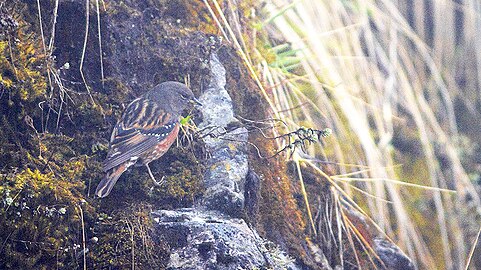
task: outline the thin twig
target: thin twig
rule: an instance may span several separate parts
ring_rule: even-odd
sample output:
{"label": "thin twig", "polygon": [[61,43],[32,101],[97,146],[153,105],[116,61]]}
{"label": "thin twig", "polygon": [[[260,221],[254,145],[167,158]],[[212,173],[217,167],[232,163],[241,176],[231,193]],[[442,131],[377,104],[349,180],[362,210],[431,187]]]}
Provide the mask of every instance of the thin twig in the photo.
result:
{"label": "thin twig", "polygon": [[81,205],[78,205],[78,208],[80,212],[81,222],[82,232],[82,236],[83,254],[83,269],[85,270],[87,269],[86,260],[86,241],[85,228],[83,211]]}
{"label": "thin twig", "polygon": [[85,33],[84,40],[81,58],[80,65],[80,73],[84,84],[91,100],[91,101],[95,107],[96,104],[92,96],[88,85],[85,78],[83,71],[83,65],[85,57],[86,50],[88,38],[89,30],[89,19],[90,15],[89,8],[90,10],[89,4],[89,0],[86,0],[86,14]]}
{"label": "thin twig", "polygon": [[[43,28],[42,18],[41,9],[40,0],[37,0],[37,4],[39,20],[39,24],[40,28],[42,43],[44,51],[45,57],[46,57],[47,65],[49,65],[48,62],[49,61],[48,59],[50,55],[47,50],[45,42],[45,38]],[[47,72],[49,83],[49,87],[50,85],[51,92],[53,92],[53,88],[50,75],[50,71],[47,67]]]}
{"label": "thin twig", "polygon": [[55,3],[55,5],[53,13],[53,18],[52,31],[48,48],[49,52],[52,52],[53,50],[53,46],[55,38],[55,32],[58,14],[58,12],[59,0],[56,0]]}
{"label": "thin twig", "polygon": [[99,4],[99,0],[96,0],[96,4],[97,20],[97,24],[98,38],[99,48],[100,62],[101,74],[102,88],[104,88],[104,84],[105,80],[104,75],[103,56],[102,44],[101,33],[101,24],[100,15]]}

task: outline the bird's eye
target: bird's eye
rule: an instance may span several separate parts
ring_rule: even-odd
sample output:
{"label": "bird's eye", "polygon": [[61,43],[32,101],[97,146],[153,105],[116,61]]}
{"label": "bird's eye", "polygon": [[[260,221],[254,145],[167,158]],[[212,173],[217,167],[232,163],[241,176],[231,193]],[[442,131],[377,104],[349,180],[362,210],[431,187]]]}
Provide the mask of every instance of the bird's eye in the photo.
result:
{"label": "bird's eye", "polygon": [[182,94],[181,95],[181,99],[186,100],[187,98],[187,96]]}

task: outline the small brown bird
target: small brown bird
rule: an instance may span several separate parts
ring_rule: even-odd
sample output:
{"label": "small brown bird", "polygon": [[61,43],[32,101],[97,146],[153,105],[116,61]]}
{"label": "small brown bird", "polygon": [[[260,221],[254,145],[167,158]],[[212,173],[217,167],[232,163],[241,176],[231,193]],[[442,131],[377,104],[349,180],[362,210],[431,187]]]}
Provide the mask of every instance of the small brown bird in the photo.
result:
{"label": "small brown bird", "polygon": [[106,159],[103,164],[103,171],[106,172],[106,176],[98,185],[95,193],[99,197],[106,197],[111,191],[113,187],[123,172],[133,165],[140,166],[144,165],[147,167],[150,177],[155,181],[149,166],[149,163],[161,157],[170,147],[176,139],[179,131],[179,120],[181,112],[186,108],[189,103],[195,103],[200,105],[199,101],[195,98],[191,90],[183,84],[178,82],[168,81],[158,85],[142,96],[129,103],[120,120],[114,128],[111,137],[109,151]]}

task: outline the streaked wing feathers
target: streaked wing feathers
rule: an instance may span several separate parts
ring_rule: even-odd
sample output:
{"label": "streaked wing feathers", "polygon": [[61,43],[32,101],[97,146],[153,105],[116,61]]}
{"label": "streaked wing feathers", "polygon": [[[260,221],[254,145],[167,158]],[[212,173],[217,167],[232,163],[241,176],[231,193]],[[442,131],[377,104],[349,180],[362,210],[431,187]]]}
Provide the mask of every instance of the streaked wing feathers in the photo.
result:
{"label": "streaked wing feathers", "polygon": [[135,99],[127,108],[121,120],[115,127],[111,137],[111,147],[106,159],[103,164],[103,170],[107,171],[132,159],[137,159],[145,152],[154,147],[174,129],[175,125],[178,120],[174,117],[161,109],[154,103],[144,99]]}

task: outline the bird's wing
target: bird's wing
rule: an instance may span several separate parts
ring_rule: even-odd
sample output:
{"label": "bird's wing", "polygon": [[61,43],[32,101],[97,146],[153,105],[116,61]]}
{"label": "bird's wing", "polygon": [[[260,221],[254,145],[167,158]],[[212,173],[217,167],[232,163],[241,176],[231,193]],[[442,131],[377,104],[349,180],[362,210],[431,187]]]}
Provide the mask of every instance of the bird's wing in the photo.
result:
{"label": "bird's wing", "polygon": [[162,109],[153,102],[146,99],[136,99],[128,106],[121,119],[114,129],[112,133],[110,144],[110,149],[106,159],[103,164],[103,170],[107,171],[128,161],[136,161],[141,154],[155,146],[164,139],[175,127],[178,121],[176,117]]}

